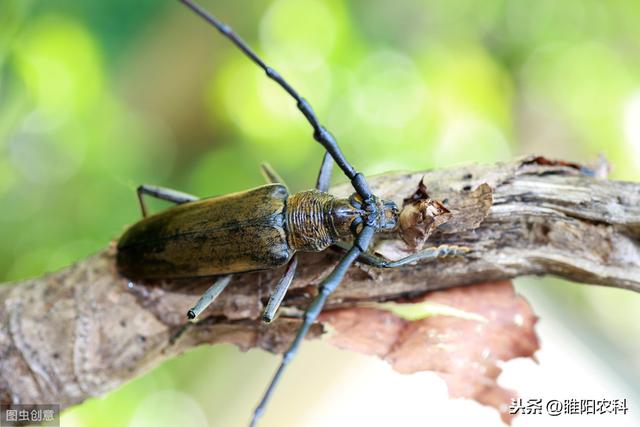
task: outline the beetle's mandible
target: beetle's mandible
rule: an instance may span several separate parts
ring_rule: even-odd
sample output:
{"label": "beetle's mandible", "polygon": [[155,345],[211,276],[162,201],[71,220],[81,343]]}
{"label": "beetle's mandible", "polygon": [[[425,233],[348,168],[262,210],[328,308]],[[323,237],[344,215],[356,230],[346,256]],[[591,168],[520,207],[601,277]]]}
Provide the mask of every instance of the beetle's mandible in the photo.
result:
{"label": "beetle's mandible", "polygon": [[[274,268],[286,264],[285,273],[276,285],[264,311],[263,320],[270,322],[274,318],[297,269],[296,253],[303,251],[321,251],[335,243],[348,251],[319,286],[317,295],[306,309],[302,324],[256,410],[251,421],[252,427],[262,414],[287,364],[291,361],[313,322],[317,319],[328,297],[340,283],[350,265],[357,260],[381,268],[392,268],[420,260],[436,259],[444,256],[465,254],[469,248],[450,246],[428,248],[400,260],[390,261],[366,252],[375,233],[395,231],[398,220],[398,209],[394,202],[381,200],[372,193],[364,176],[347,161],[331,133],[322,126],[311,106],[280,74],[270,67],[233,31],[190,0],[179,0],[218,30],[294,99],[298,108],[312,127],[313,137],[326,151],[320,169],[315,189],[291,194],[277,174],[267,164],[262,167],[269,184],[251,190],[215,198],[201,199],[191,195],[166,188],[145,185],[138,187],[138,195],[144,218],[129,228],[118,241],[117,266],[123,275],[133,280],[218,276],[214,283],[187,314],[190,319],[196,318],[227,286],[232,274]],[[338,199],[327,193],[334,161],[352,183],[355,193],[347,199]],[[178,205],[149,217],[143,200],[146,195],[170,201]]]}

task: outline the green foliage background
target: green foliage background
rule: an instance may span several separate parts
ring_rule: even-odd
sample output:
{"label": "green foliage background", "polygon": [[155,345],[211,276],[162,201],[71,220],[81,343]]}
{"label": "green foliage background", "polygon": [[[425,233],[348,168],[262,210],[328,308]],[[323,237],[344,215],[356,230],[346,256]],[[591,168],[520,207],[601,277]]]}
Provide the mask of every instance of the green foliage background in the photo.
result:
{"label": "green foliage background", "polygon": [[[140,216],[133,189],[140,183],[161,184],[205,197],[260,185],[259,162],[269,161],[296,191],[312,184],[323,153],[289,98],[215,32],[174,1],[113,1],[106,2],[3,0],[0,5],[0,280],[9,282],[55,270],[102,248]],[[400,169],[418,170],[471,161],[493,162],[529,152],[590,162],[601,153],[612,163],[614,179],[640,180],[640,3],[635,0],[484,0],[402,0],[398,1],[286,0],[269,1],[241,0],[233,2],[203,2],[208,8],[232,26],[308,98],[354,164],[368,174]],[[65,415],[68,425],[116,426],[129,424],[141,397],[164,387],[199,401],[209,422],[219,425],[243,421],[270,372],[269,357],[255,352],[240,357],[233,348],[203,348],[165,365],[103,399],[90,401]],[[542,285],[564,309],[581,316],[613,349],[628,376],[638,379],[638,341],[637,300],[620,291],[587,288],[551,280]],[[167,400],[180,404],[175,395]],[[228,395],[239,396],[230,404]]]}

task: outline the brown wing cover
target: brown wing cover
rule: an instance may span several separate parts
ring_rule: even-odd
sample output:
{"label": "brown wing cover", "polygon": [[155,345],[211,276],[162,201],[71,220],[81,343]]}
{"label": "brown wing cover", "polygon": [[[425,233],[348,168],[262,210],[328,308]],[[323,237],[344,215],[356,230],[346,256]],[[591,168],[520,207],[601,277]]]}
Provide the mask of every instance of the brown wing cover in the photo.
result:
{"label": "brown wing cover", "polygon": [[288,193],[287,188],[279,184],[272,184],[241,192],[214,198],[204,199],[176,206],[144,219],[130,227],[119,240],[117,260],[119,271],[128,278],[172,278],[206,276],[266,269],[282,265],[290,259],[294,251],[288,247],[284,225],[284,211]]}

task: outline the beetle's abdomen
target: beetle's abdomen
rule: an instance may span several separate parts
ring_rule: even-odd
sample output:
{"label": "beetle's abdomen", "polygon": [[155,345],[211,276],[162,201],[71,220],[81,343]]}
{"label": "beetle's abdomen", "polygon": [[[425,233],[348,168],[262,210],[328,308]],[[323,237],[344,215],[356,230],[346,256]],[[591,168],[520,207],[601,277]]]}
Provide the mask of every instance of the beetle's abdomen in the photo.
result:
{"label": "beetle's abdomen", "polygon": [[160,213],[141,220],[126,231],[118,243],[117,263],[121,273],[130,278],[169,278],[206,276],[274,268],[287,262],[294,253],[287,241],[284,223],[284,209],[288,194],[286,187],[282,185],[268,185],[255,189],[216,198],[204,199],[176,206]]}
{"label": "beetle's abdomen", "polygon": [[297,251],[320,251],[335,243],[335,238],[331,218],[331,211],[335,198],[329,194],[316,190],[309,190],[290,195],[287,202],[286,215],[286,220],[289,245]]}

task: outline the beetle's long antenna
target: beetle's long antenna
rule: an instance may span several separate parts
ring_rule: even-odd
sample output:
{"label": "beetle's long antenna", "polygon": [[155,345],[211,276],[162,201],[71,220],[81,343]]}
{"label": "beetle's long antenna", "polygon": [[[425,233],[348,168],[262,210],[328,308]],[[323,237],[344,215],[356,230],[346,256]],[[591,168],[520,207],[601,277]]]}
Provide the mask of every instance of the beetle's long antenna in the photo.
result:
{"label": "beetle's long antenna", "polygon": [[268,77],[280,85],[296,102],[298,107],[312,127],[314,139],[322,145],[333,158],[345,174],[351,181],[356,191],[364,201],[371,201],[373,196],[363,175],[355,170],[353,166],[347,161],[333,136],[319,121],[310,104],[275,70],[269,66],[228,26],[218,20],[207,12],[201,7],[190,0],[179,0],[185,5],[216,28],[220,33],[232,42],[249,58],[265,72]]}
{"label": "beetle's long antenna", "polygon": [[295,355],[299,347],[311,326],[321,312],[328,297],[337,287],[340,283],[349,267],[360,255],[367,250],[375,231],[374,227],[367,225],[362,230],[357,237],[353,245],[334,269],[323,281],[319,287],[319,293],[307,308],[304,315],[303,322],[288,350],[284,353],[283,358],[271,382],[258,406],[255,411],[250,426],[253,427],[264,412],[267,403],[282,375],[286,367]]}

